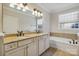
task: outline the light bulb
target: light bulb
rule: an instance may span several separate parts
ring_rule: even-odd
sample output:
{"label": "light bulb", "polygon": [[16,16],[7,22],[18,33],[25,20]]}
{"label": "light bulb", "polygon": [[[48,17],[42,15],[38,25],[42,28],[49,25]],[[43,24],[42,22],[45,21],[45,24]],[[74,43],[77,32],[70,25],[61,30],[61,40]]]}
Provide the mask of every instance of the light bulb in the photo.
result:
{"label": "light bulb", "polygon": [[33,10],[32,14],[34,15],[35,13]]}
{"label": "light bulb", "polygon": [[35,16],[39,15],[38,14],[38,12],[37,11],[33,11],[35,12]]}
{"label": "light bulb", "polygon": [[38,12],[38,17],[40,17],[40,12]]}
{"label": "light bulb", "polygon": [[19,4],[19,5],[22,9],[24,7],[22,3]]}
{"label": "light bulb", "polygon": [[42,16],[43,16],[43,13],[39,14]]}
{"label": "light bulb", "polygon": [[21,10],[21,7],[17,6],[17,9],[20,10]]}
{"label": "light bulb", "polygon": [[35,14],[37,14],[37,11],[35,9]]}
{"label": "light bulb", "polygon": [[29,10],[28,6],[25,6],[25,9],[28,10]]}
{"label": "light bulb", "polygon": [[10,7],[14,8],[15,7],[14,4],[9,4]]}
{"label": "light bulb", "polygon": [[21,10],[25,12],[26,10],[27,9],[23,9]]}

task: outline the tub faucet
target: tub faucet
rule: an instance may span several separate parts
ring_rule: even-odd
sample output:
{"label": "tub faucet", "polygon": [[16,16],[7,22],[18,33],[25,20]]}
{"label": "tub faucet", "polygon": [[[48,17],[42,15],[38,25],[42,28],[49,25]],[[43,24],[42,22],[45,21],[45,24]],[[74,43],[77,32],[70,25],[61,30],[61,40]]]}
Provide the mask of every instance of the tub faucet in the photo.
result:
{"label": "tub faucet", "polygon": [[77,44],[79,43],[75,40],[73,40],[73,44]]}
{"label": "tub faucet", "polygon": [[74,40],[68,42],[71,44],[71,43],[74,44],[78,44],[78,42]]}

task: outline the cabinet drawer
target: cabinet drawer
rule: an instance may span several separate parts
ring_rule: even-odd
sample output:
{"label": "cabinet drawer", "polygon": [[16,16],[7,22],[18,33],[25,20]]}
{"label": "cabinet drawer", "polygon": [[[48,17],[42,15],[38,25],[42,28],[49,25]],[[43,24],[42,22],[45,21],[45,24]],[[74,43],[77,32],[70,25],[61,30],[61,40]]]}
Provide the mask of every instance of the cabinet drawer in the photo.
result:
{"label": "cabinet drawer", "polygon": [[18,46],[22,46],[30,43],[34,40],[32,39],[25,39],[27,40],[20,41],[18,42]]}
{"label": "cabinet drawer", "polygon": [[24,47],[19,47],[10,51],[6,52],[5,51],[5,56],[23,56],[27,55],[27,51],[26,53],[27,49],[27,46],[22,46]]}
{"label": "cabinet drawer", "polygon": [[5,51],[11,50],[12,49],[17,48],[17,42],[15,42],[13,43],[7,44],[3,47],[5,47]]}

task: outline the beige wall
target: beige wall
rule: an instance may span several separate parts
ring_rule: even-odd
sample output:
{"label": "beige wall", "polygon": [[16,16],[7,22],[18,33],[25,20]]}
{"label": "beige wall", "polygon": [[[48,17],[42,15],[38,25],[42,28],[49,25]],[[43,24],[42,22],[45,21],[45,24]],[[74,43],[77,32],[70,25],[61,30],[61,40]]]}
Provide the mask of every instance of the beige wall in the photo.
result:
{"label": "beige wall", "polygon": [[0,32],[2,32],[2,4],[0,4]]}
{"label": "beige wall", "polygon": [[79,32],[78,30],[67,30],[59,29],[59,21],[58,23],[59,19],[58,21],[58,15],[61,14],[62,14],[75,11],[79,11],[79,7],[76,7],[66,10],[56,13],[51,14],[50,18],[51,26],[50,28],[52,29],[49,31],[54,32],[64,32],[68,33],[66,32],[71,33],[75,33]]}
{"label": "beige wall", "polygon": [[50,23],[51,27],[50,25],[51,29],[50,27],[51,31],[51,32],[55,32],[58,31],[58,14],[51,14],[50,17]]}

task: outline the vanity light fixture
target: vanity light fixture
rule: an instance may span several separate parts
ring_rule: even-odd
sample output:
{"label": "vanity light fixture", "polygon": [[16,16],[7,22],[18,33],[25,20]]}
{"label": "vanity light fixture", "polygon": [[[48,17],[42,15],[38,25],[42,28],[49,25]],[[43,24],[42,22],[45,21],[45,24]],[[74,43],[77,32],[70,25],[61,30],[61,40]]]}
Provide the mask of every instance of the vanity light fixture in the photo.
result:
{"label": "vanity light fixture", "polygon": [[15,8],[22,11],[30,10],[27,5],[27,3],[20,3],[12,4],[12,2],[9,6],[13,8]]}
{"label": "vanity light fixture", "polygon": [[31,13],[37,17],[42,17],[43,15],[43,13],[35,8],[34,10],[33,8],[33,13]]}
{"label": "vanity light fixture", "polygon": [[[29,4],[25,3],[12,3],[8,5],[11,7],[25,12],[26,10],[30,10],[28,6],[27,5]],[[32,12],[33,15],[37,17],[42,17],[43,15],[43,13],[35,8],[34,8]]]}

